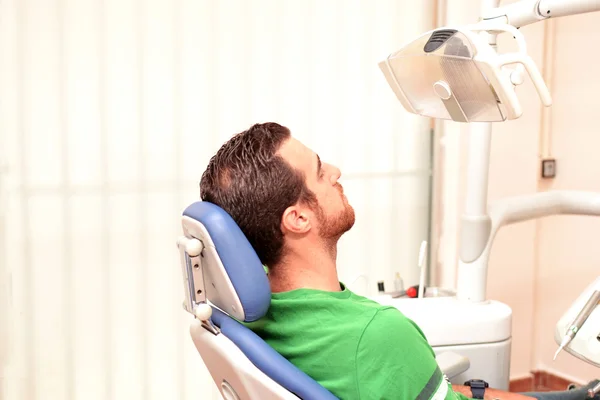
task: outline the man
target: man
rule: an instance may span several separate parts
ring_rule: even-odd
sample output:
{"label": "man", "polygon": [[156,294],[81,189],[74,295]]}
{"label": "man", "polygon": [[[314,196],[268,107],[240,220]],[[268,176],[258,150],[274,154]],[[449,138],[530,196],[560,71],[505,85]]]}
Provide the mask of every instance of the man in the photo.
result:
{"label": "man", "polygon": [[[283,356],[341,399],[464,399],[472,396],[471,388],[451,385],[439,370],[434,353],[419,327],[393,307],[386,307],[350,292],[338,279],[336,261],[338,240],[355,223],[355,214],[338,181],[342,173],[338,168],[321,160],[318,155],[294,138],[287,128],[275,123],[255,124],[226,142],[211,160],[201,179],[201,199],[221,206],[237,223],[267,268],[273,298],[266,317],[247,325]],[[484,398],[525,399],[530,397],[487,389]]]}

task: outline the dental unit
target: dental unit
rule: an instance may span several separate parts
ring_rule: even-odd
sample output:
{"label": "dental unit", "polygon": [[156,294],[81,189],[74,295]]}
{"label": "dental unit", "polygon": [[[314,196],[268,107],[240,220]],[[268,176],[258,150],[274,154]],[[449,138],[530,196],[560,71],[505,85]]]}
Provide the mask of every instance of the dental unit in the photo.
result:
{"label": "dental unit", "polygon": [[[487,381],[490,387],[508,391],[510,366],[512,310],[506,304],[486,298],[487,267],[493,241],[501,226],[558,214],[600,216],[600,193],[569,191],[552,191],[503,199],[488,204],[487,195],[492,123],[517,119],[524,113],[515,89],[529,76],[544,106],[551,106],[552,98],[540,72],[527,52],[527,43],[518,28],[550,18],[600,11],[600,0],[524,0],[499,8],[499,0],[483,0],[482,20],[472,25],[444,27],[427,32],[378,63],[385,79],[406,111],[423,117],[469,123],[470,131],[466,202],[461,222],[461,235],[456,296],[404,298],[377,298],[380,302],[398,308],[421,328],[435,352],[440,368],[452,383],[460,384],[474,377]],[[332,399],[333,395],[282,357],[251,331],[235,321],[254,321],[266,314],[270,301],[270,287],[263,266],[237,225],[224,211],[209,203],[197,201],[184,210],[182,218],[183,235],[178,241],[185,294],[184,309],[194,317],[190,329],[192,339],[224,399]],[[569,307],[556,326],[555,339],[561,349],[584,361],[600,367],[600,276]],[[507,33],[515,38],[518,48],[516,52],[505,54],[496,53],[496,36]]]}
{"label": "dental unit", "polygon": [[[569,191],[552,191],[503,199],[487,205],[487,193],[492,123],[517,119],[524,113],[516,93],[516,87],[524,83],[525,73],[529,76],[544,106],[549,107],[552,103],[551,95],[537,67],[527,52],[527,43],[518,28],[546,19],[600,11],[600,0],[524,0],[499,8],[499,0],[482,0],[483,14],[479,23],[467,26],[439,28],[426,33],[387,57],[379,66],[388,84],[406,111],[426,117],[468,123],[470,128],[466,203],[461,223],[460,253],[456,299],[436,300],[447,303],[447,307],[458,315],[472,315],[474,309],[488,308],[488,323],[494,320],[498,327],[510,330],[511,312],[502,315],[501,304],[486,299],[485,295],[489,255],[495,235],[502,226],[541,217],[560,214],[600,216],[600,193]],[[556,325],[555,338],[560,347],[555,356],[563,349],[577,357],[596,366],[600,366],[600,309],[598,305],[600,282],[600,277],[579,298]],[[413,315],[418,324],[424,324],[424,331],[435,340],[443,324],[428,323],[439,304],[426,305],[431,299],[421,299],[418,305],[403,305],[402,310],[410,314],[411,307],[420,310]],[[513,36],[518,46],[517,52],[505,54],[496,53],[497,36],[505,32]],[[508,384],[508,365],[486,377],[498,387],[506,388]],[[470,355],[471,369],[479,372],[485,367],[480,361],[485,351],[480,348],[475,356]],[[510,334],[507,334],[502,352],[510,352]],[[455,349],[461,354],[466,354],[460,346],[460,339],[456,337]]]}

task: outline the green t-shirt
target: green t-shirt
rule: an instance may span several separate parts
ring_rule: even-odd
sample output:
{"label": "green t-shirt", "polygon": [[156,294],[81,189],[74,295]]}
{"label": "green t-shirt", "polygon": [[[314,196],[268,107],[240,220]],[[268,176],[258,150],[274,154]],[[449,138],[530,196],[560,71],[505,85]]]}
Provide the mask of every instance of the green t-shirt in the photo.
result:
{"label": "green t-shirt", "polygon": [[342,285],[342,291],[331,292],[308,289],[301,289],[280,293],[274,293],[267,315],[258,321],[245,324],[289,361],[314,379],[340,399],[433,399],[440,400],[467,399],[461,394],[455,392],[438,367],[433,351],[419,327],[395,308],[382,305],[353,293]]}

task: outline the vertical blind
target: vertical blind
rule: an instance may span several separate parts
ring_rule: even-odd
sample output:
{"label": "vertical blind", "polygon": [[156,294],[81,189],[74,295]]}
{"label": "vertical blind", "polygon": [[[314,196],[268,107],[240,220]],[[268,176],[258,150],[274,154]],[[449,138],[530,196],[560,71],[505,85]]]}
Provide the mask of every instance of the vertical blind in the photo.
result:
{"label": "vertical blind", "polygon": [[345,190],[358,215],[356,225],[339,243],[339,278],[361,294],[373,294],[380,279],[390,286],[397,271],[408,284],[418,283],[416,264],[418,247],[430,232],[430,122],[404,113],[376,64],[416,35],[434,27],[434,0],[329,1],[86,0],[5,0],[0,3],[0,278],[1,287],[0,375],[6,400],[66,399],[219,399],[217,390],[188,336],[190,317],[182,311],[182,281],[175,241],[180,233],[180,213],[186,205],[198,199],[198,181],[210,157],[227,138],[257,122],[276,121],[289,127],[295,136],[342,170]]}

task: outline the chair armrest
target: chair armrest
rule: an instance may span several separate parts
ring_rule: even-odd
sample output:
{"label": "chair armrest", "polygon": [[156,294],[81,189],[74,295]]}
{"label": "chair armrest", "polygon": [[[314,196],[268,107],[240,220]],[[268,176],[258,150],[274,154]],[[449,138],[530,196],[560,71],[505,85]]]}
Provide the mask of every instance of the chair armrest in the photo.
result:
{"label": "chair armrest", "polygon": [[468,370],[470,366],[470,362],[469,359],[456,353],[450,352],[445,352],[436,356],[437,362],[442,373],[446,375],[449,380],[456,376]]}

